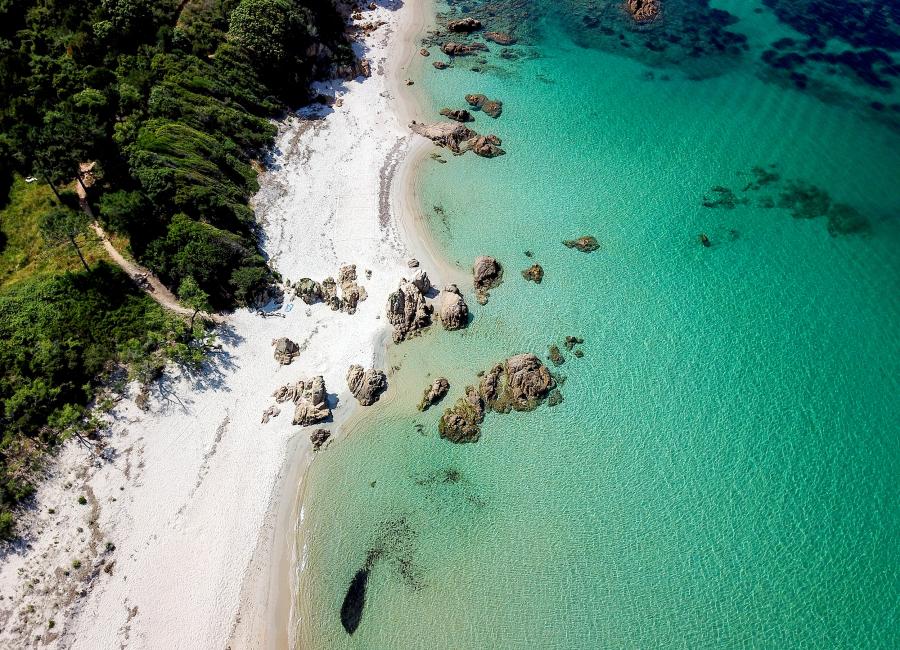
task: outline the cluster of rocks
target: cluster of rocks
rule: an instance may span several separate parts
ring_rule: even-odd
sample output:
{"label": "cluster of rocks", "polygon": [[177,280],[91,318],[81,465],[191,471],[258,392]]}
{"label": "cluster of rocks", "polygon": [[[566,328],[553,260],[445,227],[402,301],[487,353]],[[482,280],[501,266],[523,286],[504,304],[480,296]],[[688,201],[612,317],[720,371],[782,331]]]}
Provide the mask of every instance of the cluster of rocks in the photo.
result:
{"label": "cluster of rocks", "polygon": [[439,146],[447,148],[458,155],[470,151],[480,156],[490,158],[502,155],[506,152],[501,147],[502,142],[499,137],[493,134],[481,135],[461,123],[453,122],[442,122],[427,124],[414,121],[409,126],[414,133],[427,137]]}
{"label": "cluster of rocks", "polygon": [[303,278],[293,285],[294,293],[309,305],[324,301],[333,311],[343,311],[349,314],[355,313],[359,302],[363,301],[368,297],[365,288],[357,283],[357,277],[356,264],[343,265],[339,270],[337,281],[330,276],[320,283],[309,278]]}
{"label": "cluster of rocks", "polygon": [[423,396],[418,406],[418,411],[425,411],[430,407],[440,402],[446,395],[449,391],[450,385],[448,380],[442,376],[433,381],[431,385],[425,389]]}
{"label": "cluster of rocks", "polygon": [[464,98],[468,104],[475,109],[483,112],[493,118],[498,118],[502,112],[502,102],[499,100],[492,100],[483,94],[469,94]]}
{"label": "cluster of rocks", "polygon": [[439,435],[455,443],[474,442],[480,438],[482,424],[487,410],[505,414],[511,411],[530,411],[540,405],[556,387],[556,382],[549,370],[534,354],[525,353],[511,357],[491,368],[482,378],[478,386],[468,386],[463,397],[444,412],[439,421]]}
{"label": "cluster of rocks", "polygon": [[295,357],[299,356],[300,352],[300,346],[286,337],[282,337],[277,339],[273,339],[271,344],[275,346],[274,354],[274,358],[280,365],[289,365]]}
{"label": "cluster of rocks", "polygon": [[486,305],[489,297],[489,290],[497,286],[502,283],[503,275],[503,269],[499,262],[492,257],[486,256],[479,256],[475,261],[473,265],[473,282],[476,293],[476,298],[479,304]]}
{"label": "cluster of rocks", "polygon": [[588,235],[572,240],[566,240],[562,243],[567,247],[576,249],[582,252],[589,253],[598,250],[600,246],[598,240],[593,236]]}
{"label": "cluster of rocks", "polygon": [[373,369],[364,370],[362,366],[357,365],[353,365],[348,369],[347,378],[348,389],[362,406],[369,406],[377,402],[381,395],[387,388],[387,380],[385,375],[381,370]]}
{"label": "cluster of rocks", "polygon": [[[394,327],[393,340],[398,343],[416,334],[431,325],[434,308],[426,302],[426,297],[433,289],[431,282],[424,270],[418,270],[411,281],[402,278],[398,290],[389,295],[386,309],[388,321]],[[448,284],[440,294],[438,316],[445,330],[459,330],[468,325],[469,308],[456,284]]]}
{"label": "cluster of rocks", "polygon": [[[575,357],[580,358],[584,357],[584,352],[575,346],[584,344],[584,339],[576,336],[565,336],[564,346],[568,351],[572,352]],[[565,358],[556,344],[551,344],[548,348],[548,357],[554,365],[559,366],[565,363]]]}
{"label": "cluster of rocks", "polygon": [[625,4],[625,8],[635,21],[641,23],[649,22],[655,19],[659,16],[661,8],[661,4],[660,0],[626,0]]}
{"label": "cluster of rocks", "polygon": [[515,44],[518,40],[513,36],[505,32],[493,31],[489,31],[483,35],[485,39],[491,41],[500,45],[507,46]]}
{"label": "cluster of rocks", "polygon": [[[323,422],[331,416],[331,410],[328,405],[325,384],[322,376],[317,376],[307,381],[299,380],[294,383],[287,384],[277,389],[272,395],[277,403],[294,402],[295,408],[292,423],[295,425],[306,426]],[[270,412],[270,417],[278,414]]]}

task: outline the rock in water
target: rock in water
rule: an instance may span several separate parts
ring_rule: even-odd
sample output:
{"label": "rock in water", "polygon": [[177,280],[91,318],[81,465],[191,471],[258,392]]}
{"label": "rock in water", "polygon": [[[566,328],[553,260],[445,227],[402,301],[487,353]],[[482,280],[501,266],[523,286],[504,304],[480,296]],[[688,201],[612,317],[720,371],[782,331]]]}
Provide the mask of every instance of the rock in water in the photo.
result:
{"label": "rock in water", "polygon": [[542,403],[556,384],[548,368],[534,354],[521,354],[508,358],[505,362],[496,365],[484,375],[478,388],[467,386],[465,395],[443,413],[438,426],[441,437],[456,443],[475,442],[480,438],[482,423],[487,410],[503,413],[532,410]]}
{"label": "rock in water", "polygon": [[299,356],[300,352],[299,345],[285,337],[272,340],[272,345],[275,345],[274,357],[277,362],[282,365],[289,365],[295,357]]}
{"label": "rock in water", "polygon": [[447,25],[449,31],[459,33],[468,33],[482,29],[482,24],[479,20],[469,17],[461,19],[449,21]]}
{"label": "rock in water", "polygon": [[540,284],[544,275],[544,271],[540,264],[535,264],[527,269],[522,271],[522,276],[527,280]]}
{"label": "rock in water", "polygon": [[447,409],[440,419],[438,427],[440,436],[456,443],[478,442],[481,432],[480,426],[484,419],[485,411],[485,404],[477,389],[471,386],[467,386],[465,397],[458,399],[453,407]]}
{"label": "rock in water", "polygon": [[572,336],[565,336],[565,346],[567,350],[571,350],[577,345],[584,343],[584,339],[580,337]]}
{"label": "rock in water", "polygon": [[599,249],[599,244],[595,237],[589,235],[573,240],[567,240],[562,243],[567,247],[577,249],[583,252],[589,253]]}
{"label": "rock in water", "polygon": [[300,380],[292,384],[288,384],[277,389],[273,394],[277,403],[281,403],[289,401],[295,403],[295,411],[292,423],[296,425],[305,426],[322,422],[332,415],[328,404],[323,376],[317,376],[308,381]]}
{"label": "rock in water", "polygon": [[698,238],[701,244],[705,247],[711,247],[711,242],[707,235],[704,233],[700,233],[699,237]]}
{"label": "rock in water", "polygon": [[326,429],[319,428],[314,430],[310,435],[310,439],[314,451],[318,452],[330,438],[331,432]]}
{"label": "rock in water", "polygon": [[491,134],[484,136],[478,134],[461,123],[449,122],[442,122],[427,124],[412,122],[409,126],[413,132],[428,138],[438,146],[445,147],[458,154],[471,150],[477,155],[485,157],[495,157],[506,153],[500,146],[502,141],[495,135]]}
{"label": "rock in water", "polygon": [[475,54],[476,52],[488,50],[487,46],[483,43],[478,42],[470,44],[466,44],[454,42],[446,42],[441,48],[442,52],[449,56],[466,56]]}
{"label": "rock in water", "polygon": [[452,120],[463,123],[473,121],[474,119],[469,111],[464,109],[454,109],[444,108],[440,111],[440,115],[447,117]]}
{"label": "rock in water", "polygon": [[454,283],[446,286],[441,294],[439,312],[439,316],[443,327],[447,330],[457,330],[467,327],[469,311],[468,307],[458,288]]}
{"label": "rock in water", "polygon": [[352,635],[359,626],[365,602],[366,589],[369,572],[369,568],[364,568],[356,572],[349,586],[341,607],[340,616],[342,624],[347,633]]}
{"label": "rock in water", "polygon": [[507,33],[501,32],[492,31],[484,33],[484,39],[506,46],[515,44],[517,40],[515,37]]}
{"label": "rock in water", "polygon": [[491,100],[486,96],[482,94],[468,94],[465,98],[468,103],[474,108],[480,110],[493,118],[499,117],[502,112],[502,102],[499,100]]}
{"label": "rock in water", "polygon": [[548,356],[550,360],[555,366],[559,366],[563,364],[565,360],[558,346],[554,345],[549,345]]}
{"label": "rock in water", "polygon": [[499,285],[502,281],[503,272],[502,267],[496,259],[488,256],[479,256],[475,261],[473,265],[473,280],[479,304],[486,304],[489,290]]}
{"label": "rock in water", "polygon": [[350,390],[359,403],[365,406],[371,405],[378,401],[381,395],[387,389],[387,382],[385,374],[382,371],[374,369],[364,370],[360,365],[353,365],[348,369],[347,379],[347,383]]}
{"label": "rock in water", "polygon": [[450,387],[449,381],[443,377],[439,377],[433,381],[431,385],[424,391],[422,399],[418,406],[418,411],[425,411],[431,406],[441,401],[448,392]]}
{"label": "rock in water", "polygon": [[301,298],[305,304],[311,305],[323,300],[323,291],[321,285],[317,282],[309,278],[303,278],[294,285],[294,293]]}
{"label": "rock in water", "polygon": [[649,22],[658,17],[661,8],[661,4],[660,0],[626,0],[625,7],[628,13],[632,16],[635,21],[640,23]]}
{"label": "rock in water", "polygon": [[393,339],[398,343],[431,324],[431,314],[433,310],[431,306],[426,304],[424,296],[416,285],[404,279],[397,290],[389,295],[386,311],[388,320],[394,328]]}

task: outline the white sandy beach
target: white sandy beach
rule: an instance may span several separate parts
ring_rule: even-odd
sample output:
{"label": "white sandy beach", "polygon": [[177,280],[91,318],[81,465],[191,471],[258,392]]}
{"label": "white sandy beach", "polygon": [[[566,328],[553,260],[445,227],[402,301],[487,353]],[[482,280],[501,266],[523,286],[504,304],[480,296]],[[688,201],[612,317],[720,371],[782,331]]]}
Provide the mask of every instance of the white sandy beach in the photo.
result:
{"label": "white sandy beach", "polygon": [[[274,390],[285,383],[321,374],[334,403],[333,434],[356,406],[344,380],[349,364],[380,365],[388,332],[384,312],[387,296],[410,271],[406,259],[416,255],[430,275],[435,275],[426,247],[409,238],[415,227],[402,223],[396,208],[410,209],[410,202],[391,195],[391,187],[407,187],[408,170],[397,172],[414,147],[406,125],[413,111],[404,98],[406,70],[416,55],[412,36],[422,27],[422,4],[411,0],[363,12],[363,22],[385,21],[358,45],[372,64],[371,78],[321,85],[318,91],[341,100],[316,116],[307,111],[282,123],[271,168],[260,177],[261,190],[254,203],[264,230],[264,250],[285,279],[335,277],[341,264],[355,264],[368,296],[354,315],[332,311],[324,304],[309,306],[288,294],[279,317],[263,318],[245,309],[226,318],[221,347],[203,376],[191,377],[172,369],[153,391],[149,412],[140,410],[130,398],[115,407],[102,458],[96,458],[74,440],[65,445],[38,494],[25,542],[0,559],[0,647],[44,646],[74,648],[255,648],[288,646],[292,567],[299,489],[311,459],[309,428],[292,426],[289,407],[267,424],[259,423]],[[280,366],[273,360],[271,340],[285,335],[301,345],[302,353],[290,366]]]}

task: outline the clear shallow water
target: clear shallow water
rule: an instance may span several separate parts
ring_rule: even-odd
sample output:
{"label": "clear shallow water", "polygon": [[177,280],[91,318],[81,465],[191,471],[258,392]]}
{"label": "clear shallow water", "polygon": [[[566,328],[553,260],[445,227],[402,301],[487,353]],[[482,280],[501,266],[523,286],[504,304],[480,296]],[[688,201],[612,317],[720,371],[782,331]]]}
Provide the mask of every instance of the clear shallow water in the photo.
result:
{"label": "clear shallow water", "polygon": [[[450,259],[466,269],[477,254],[492,254],[505,265],[506,279],[485,307],[474,306],[474,322],[462,333],[433,332],[393,349],[390,394],[313,464],[305,501],[308,550],[302,588],[311,605],[301,611],[303,648],[889,647],[897,647],[900,425],[900,134],[855,100],[774,84],[758,57],[774,24],[789,34],[789,27],[743,3],[718,4],[742,18],[730,28],[748,35],[748,53],[713,66],[718,72],[694,81],[696,67],[624,56],[574,27],[583,3],[526,3],[539,20],[514,61],[488,55],[488,65],[468,62],[439,73],[427,68],[419,85],[436,109],[464,106],[463,95],[476,91],[504,101],[504,114],[496,121],[478,113],[473,129],[500,134],[508,155],[491,161],[468,155],[423,163],[419,183],[433,235]],[[438,438],[439,407],[421,415],[414,408],[430,378],[445,374],[453,385],[446,407],[481,370],[517,351],[545,352],[569,334],[584,336],[584,359],[566,353],[564,404],[524,414],[488,415],[480,443],[456,446]],[[792,178],[813,184],[857,211],[869,222],[866,233],[830,234],[826,218],[796,219],[788,209],[760,207],[789,190]],[[370,575],[362,623],[352,638],[340,627],[339,610],[350,580],[374,547],[382,551]],[[702,207],[719,184],[749,202],[731,209]],[[589,256],[561,246],[562,239],[595,234],[603,248]],[[777,173],[779,181],[743,193],[755,165]],[[536,260],[546,269],[542,285],[525,282],[518,273]],[[713,241],[710,249],[697,242],[702,231]]]}

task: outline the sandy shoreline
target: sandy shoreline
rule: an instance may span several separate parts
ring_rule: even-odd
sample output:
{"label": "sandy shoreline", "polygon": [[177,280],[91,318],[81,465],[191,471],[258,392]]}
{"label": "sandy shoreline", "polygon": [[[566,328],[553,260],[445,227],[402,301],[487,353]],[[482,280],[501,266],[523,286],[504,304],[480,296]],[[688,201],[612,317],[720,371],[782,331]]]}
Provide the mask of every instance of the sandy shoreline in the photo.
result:
{"label": "sandy shoreline", "polygon": [[[341,100],[315,114],[307,110],[281,124],[271,167],[260,178],[261,190],[254,203],[264,231],[263,248],[285,279],[334,277],[342,264],[355,264],[368,296],[354,315],[331,311],[325,304],[308,306],[289,295],[278,312],[284,317],[263,318],[245,309],[228,317],[222,329],[222,347],[203,374],[192,376],[172,369],[153,391],[147,412],[125,398],[112,410],[100,458],[73,441],[66,445],[37,495],[37,508],[26,515],[29,532],[20,546],[8,550],[0,560],[0,647],[35,645],[72,648],[287,647],[298,524],[306,472],[313,457],[306,428],[291,426],[289,408],[266,424],[259,423],[263,410],[274,403],[270,393],[284,383],[322,373],[334,408],[333,444],[340,444],[339,427],[358,410],[346,387],[345,373],[351,363],[377,367],[383,362],[389,331],[383,314],[387,296],[410,271],[405,261],[414,254],[438,284],[449,267],[434,264],[429,245],[417,242],[411,165],[421,156],[406,125],[418,111],[404,82],[417,56],[414,37],[424,26],[426,3],[409,0],[364,12],[362,22],[385,21],[356,46],[372,63],[373,77],[321,85],[320,91]],[[272,357],[271,340],[284,335],[301,344],[302,354],[289,366],[279,367]]]}

